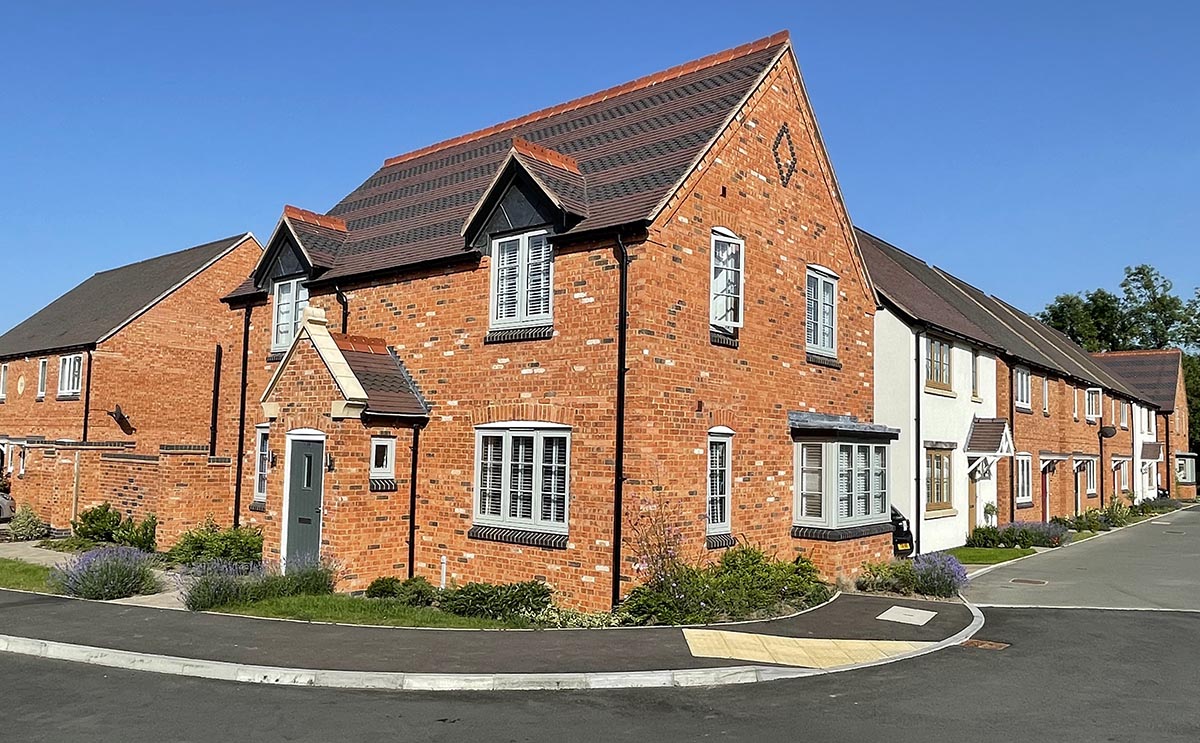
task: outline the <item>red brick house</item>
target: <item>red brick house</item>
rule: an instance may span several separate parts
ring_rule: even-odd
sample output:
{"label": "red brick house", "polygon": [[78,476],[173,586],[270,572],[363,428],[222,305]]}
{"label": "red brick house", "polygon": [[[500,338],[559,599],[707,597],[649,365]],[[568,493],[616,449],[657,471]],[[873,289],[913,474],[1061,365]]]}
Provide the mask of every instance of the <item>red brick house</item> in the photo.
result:
{"label": "red brick house", "polygon": [[94,275],[0,337],[0,453],[17,501],[31,504],[56,530],[66,530],[77,511],[107,499],[138,519],[155,512],[163,521],[160,533],[167,544],[179,530],[211,513],[228,521],[233,457],[215,447],[219,428],[236,426],[237,418],[222,417],[223,397],[235,397],[238,370],[225,359],[242,329],[220,301],[259,260],[262,250],[252,235],[245,233]]}
{"label": "red brick house", "polygon": [[1101,364],[1133,382],[1158,408],[1155,424],[1156,440],[1161,447],[1162,456],[1157,468],[1157,486],[1171,497],[1184,500],[1196,499],[1196,457],[1189,439],[1189,412],[1182,361],[1182,352],[1178,349],[1163,349],[1100,353],[1093,355]]}
{"label": "red brick house", "polygon": [[890,555],[888,448],[897,431],[873,423],[873,292],[786,34],[777,35],[389,160],[325,216],[288,206],[251,277],[225,299],[246,328],[244,422],[225,448],[238,449],[239,519],[263,525],[269,552],[287,560],[317,552],[343,562],[351,590],[382,574],[418,574],[458,581],[544,579],[570,604],[599,610],[613,603],[636,577],[635,529],[654,513],[666,515],[693,556],[707,556],[743,539],[786,557],[808,554],[827,575],[853,576],[863,561]]}

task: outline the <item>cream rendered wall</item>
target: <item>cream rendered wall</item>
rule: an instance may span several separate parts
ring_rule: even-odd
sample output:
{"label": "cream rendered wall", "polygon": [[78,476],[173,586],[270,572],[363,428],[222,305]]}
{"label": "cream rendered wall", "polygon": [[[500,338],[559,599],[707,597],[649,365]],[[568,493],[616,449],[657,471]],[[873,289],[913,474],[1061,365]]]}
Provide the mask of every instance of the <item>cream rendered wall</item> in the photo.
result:
{"label": "cream rendered wall", "polygon": [[899,429],[901,435],[889,447],[889,471],[892,505],[911,520],[915,514],[915,500],[913,476],[914,451],[913,376],[914,336],[909,327],[887,309],[881,309],[875,314],[874,359],[875,389],[875,422]]}

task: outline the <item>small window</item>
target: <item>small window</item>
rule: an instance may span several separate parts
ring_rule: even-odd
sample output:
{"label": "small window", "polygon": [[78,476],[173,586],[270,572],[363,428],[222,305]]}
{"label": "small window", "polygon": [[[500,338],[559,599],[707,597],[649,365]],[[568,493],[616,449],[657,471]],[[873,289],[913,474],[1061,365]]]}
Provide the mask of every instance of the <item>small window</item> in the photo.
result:
{"label": "small window", "polygon": [[1085,414],[1087,420],[1091,421],[1098,420],[1102,414],[1102,390],[1099,388],[1087,388],[1085,400],[1086,401]]}
{"label": "small window", "polygon": [[806,332],[807,350],[813,353],[833,357],[837,355],[836,346],[836,332],[837,328],[836,313],[837,278],[831,274],[816,269],[810,268],[807,274],[806,301]]}
{"label": "small window", "polygon": [[567,533],[568,518],[570,429],[564,426],[522,422],[518,423],[489,424],[476,429],[476,484],[475,523],[562,533]]}
{"label": "small window", "polygon": [[394,467],[395,439],[377,437],[371,439],[371,448],[370,479],[394,479],[395,475]]}
{"label": "small window", "polygon": [[806,443],[800,446],[800,483],[797,510],[797,516],[806,519],[823,519],[824,486],[823,469],[823,444]]}
{"label": "small window", "polygon": [[926,348],[926,386],[948,391],[952,389],[951,376],[951,344],[932,337],[927,337]]}
{"label": "small window", "polygon": [[1079,391],[1073,387],[1071,389],[1073,401],[1073,417],[1077,422],[1079,418]]}
{"label": "small window", "polygon": [[39,400],[45,397],[47,387],[48,359],[43,358],[39,360],[38,371],[38,378],[36,396]]}
{"label": "small window", "polygon": [[1196,483],[1196,459],[1193,457],[1182,457],[1176,456],[1176,471],[1178,484],[1183,485],[1192,485]]}
{"label": "small window", "polygon": [[1097,479],[1096,460],[1084,460],[1084,468],[1086,475],[1086,492],[1090,495],[1097,493]]}
{"label": "small window", "polygon": [[553,251],[546,232],[540,230],[519,235],[497,239],[492,241],[491,270],[492,291],[491,302],[491,328],[552,324]]}
{"label": "small window", "polygon": [[928,510],[935,510],[952,508],[952,489],[951,466],[952,452],[945,450],[935,450],[929,449],[926,454],[926,502]]}
{"label": "small window", "polygon": [[971,391],[973,399],[979,399],[980,395],[979,372],[979,363],[980,359],[978,350],[973,350],[971,358],[971,376],[972,386]]}
{"label": "small window", "polygon": [[289,348],[303,321],[303,311],[308,305],[309,291],[301,282],[305,280],[303,277],[289,280],[277,282],[274,289],[274,319],[272,351],[283,351]]}
{"label": "small window", "polygon": [[81,393],[82,383],[82,354],[60,357],[60,368],[58,382],[58,396],[77,396]]}
{"label": "small window", "polygon": [[1016,407],[1025,410],[1031,410],[1031,380],[1030,373],[1027,369],[1021,368],[1015,368],[1013,373],[1014,377],[1014,399]]}
{"label": "small window", "polygon": [[744,266],[744,242],[729,231],[722,228],[713,229],[711,240],[711,288],[710,321],[712,325],[724,328],[734,328],[743,326],[744,290],[745,275]]}
{"label": "small window", "polygon": [[255,481],[254,500],[260,502],[266,502],[269,466],[270,462],[269,439],[269,426],[261,425],[256,428],[256,458]]}
{"label": "small window", "polygon": [[6,399],[7,386],[8,368],[8,364],[0,364],[0,402]]}
{"label": "small window", "polygon": [[730,530],[730,523],[732,471],[731,452],[732,432],[727,429],[712,429],[708,436],[708,478],[707,535],[728,534]]}
{"label": "small window", "polygon": [[1120,407],[1120,425],[1122,429],[1128,429],[1129,408],[1131,404],[1127,403],[1122,403]]}
{"label": "small window", "polygon": [[1050,411],[1050,388],[1049,379],[1043,376],[1042,383],[1042,407],[1043,413],[1048,415]]}
{"label": "small window", "polygon": [[19,449],[19,455],[18,476],[23,478],[26,471],[26,466],[27,450],[25,446],[21,446]]}
{"label": "small window", "polygon": [[1032,460],[1030,454],[1019,454],[1014,457],[1015,467],[1016,499],[1018,503],[1032,503],[1033,499],[1032,482]]}

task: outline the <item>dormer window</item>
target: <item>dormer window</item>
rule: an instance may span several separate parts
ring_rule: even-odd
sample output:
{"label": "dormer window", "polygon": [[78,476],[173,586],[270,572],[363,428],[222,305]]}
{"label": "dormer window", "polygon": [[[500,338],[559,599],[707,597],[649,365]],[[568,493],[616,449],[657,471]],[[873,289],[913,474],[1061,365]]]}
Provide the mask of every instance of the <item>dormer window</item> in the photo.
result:
{"label": "dormer window", "polygon": [[507,328],[521,326],[549,326],[553,323],[552,308],[553,266],[552,249],[545,229],[492,240],[491,271],[491,328]]}
{"label": "dormer window", "polygon": [[303,277],[275,282],[274,289],[274,314],[272,351],[286,351],[290,346],[300,326],[304,308],[308,306],[309,294],[308,289],[302,285]]}
{"label": "dormer window", "polygon": [[740,239],[732,232],[724,228],[714,228],[711,237],[711,284],[710,323],[716,327],[730,329],[743,326],[744,284],[744,241]]}

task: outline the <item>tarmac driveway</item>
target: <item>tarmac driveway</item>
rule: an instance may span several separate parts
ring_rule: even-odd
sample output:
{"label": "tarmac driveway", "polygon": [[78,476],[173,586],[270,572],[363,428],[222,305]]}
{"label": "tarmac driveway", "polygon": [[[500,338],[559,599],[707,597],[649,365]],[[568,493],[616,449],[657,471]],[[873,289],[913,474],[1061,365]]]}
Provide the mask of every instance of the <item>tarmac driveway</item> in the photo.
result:
{"label": "tarmac driveway", "polygon": [[1031,606],[1142,609],[1200,610],[1200,505],[1174,513],[1156,517],[1137,525],[994,569],[972,580],[965,597],[982,606]]}

